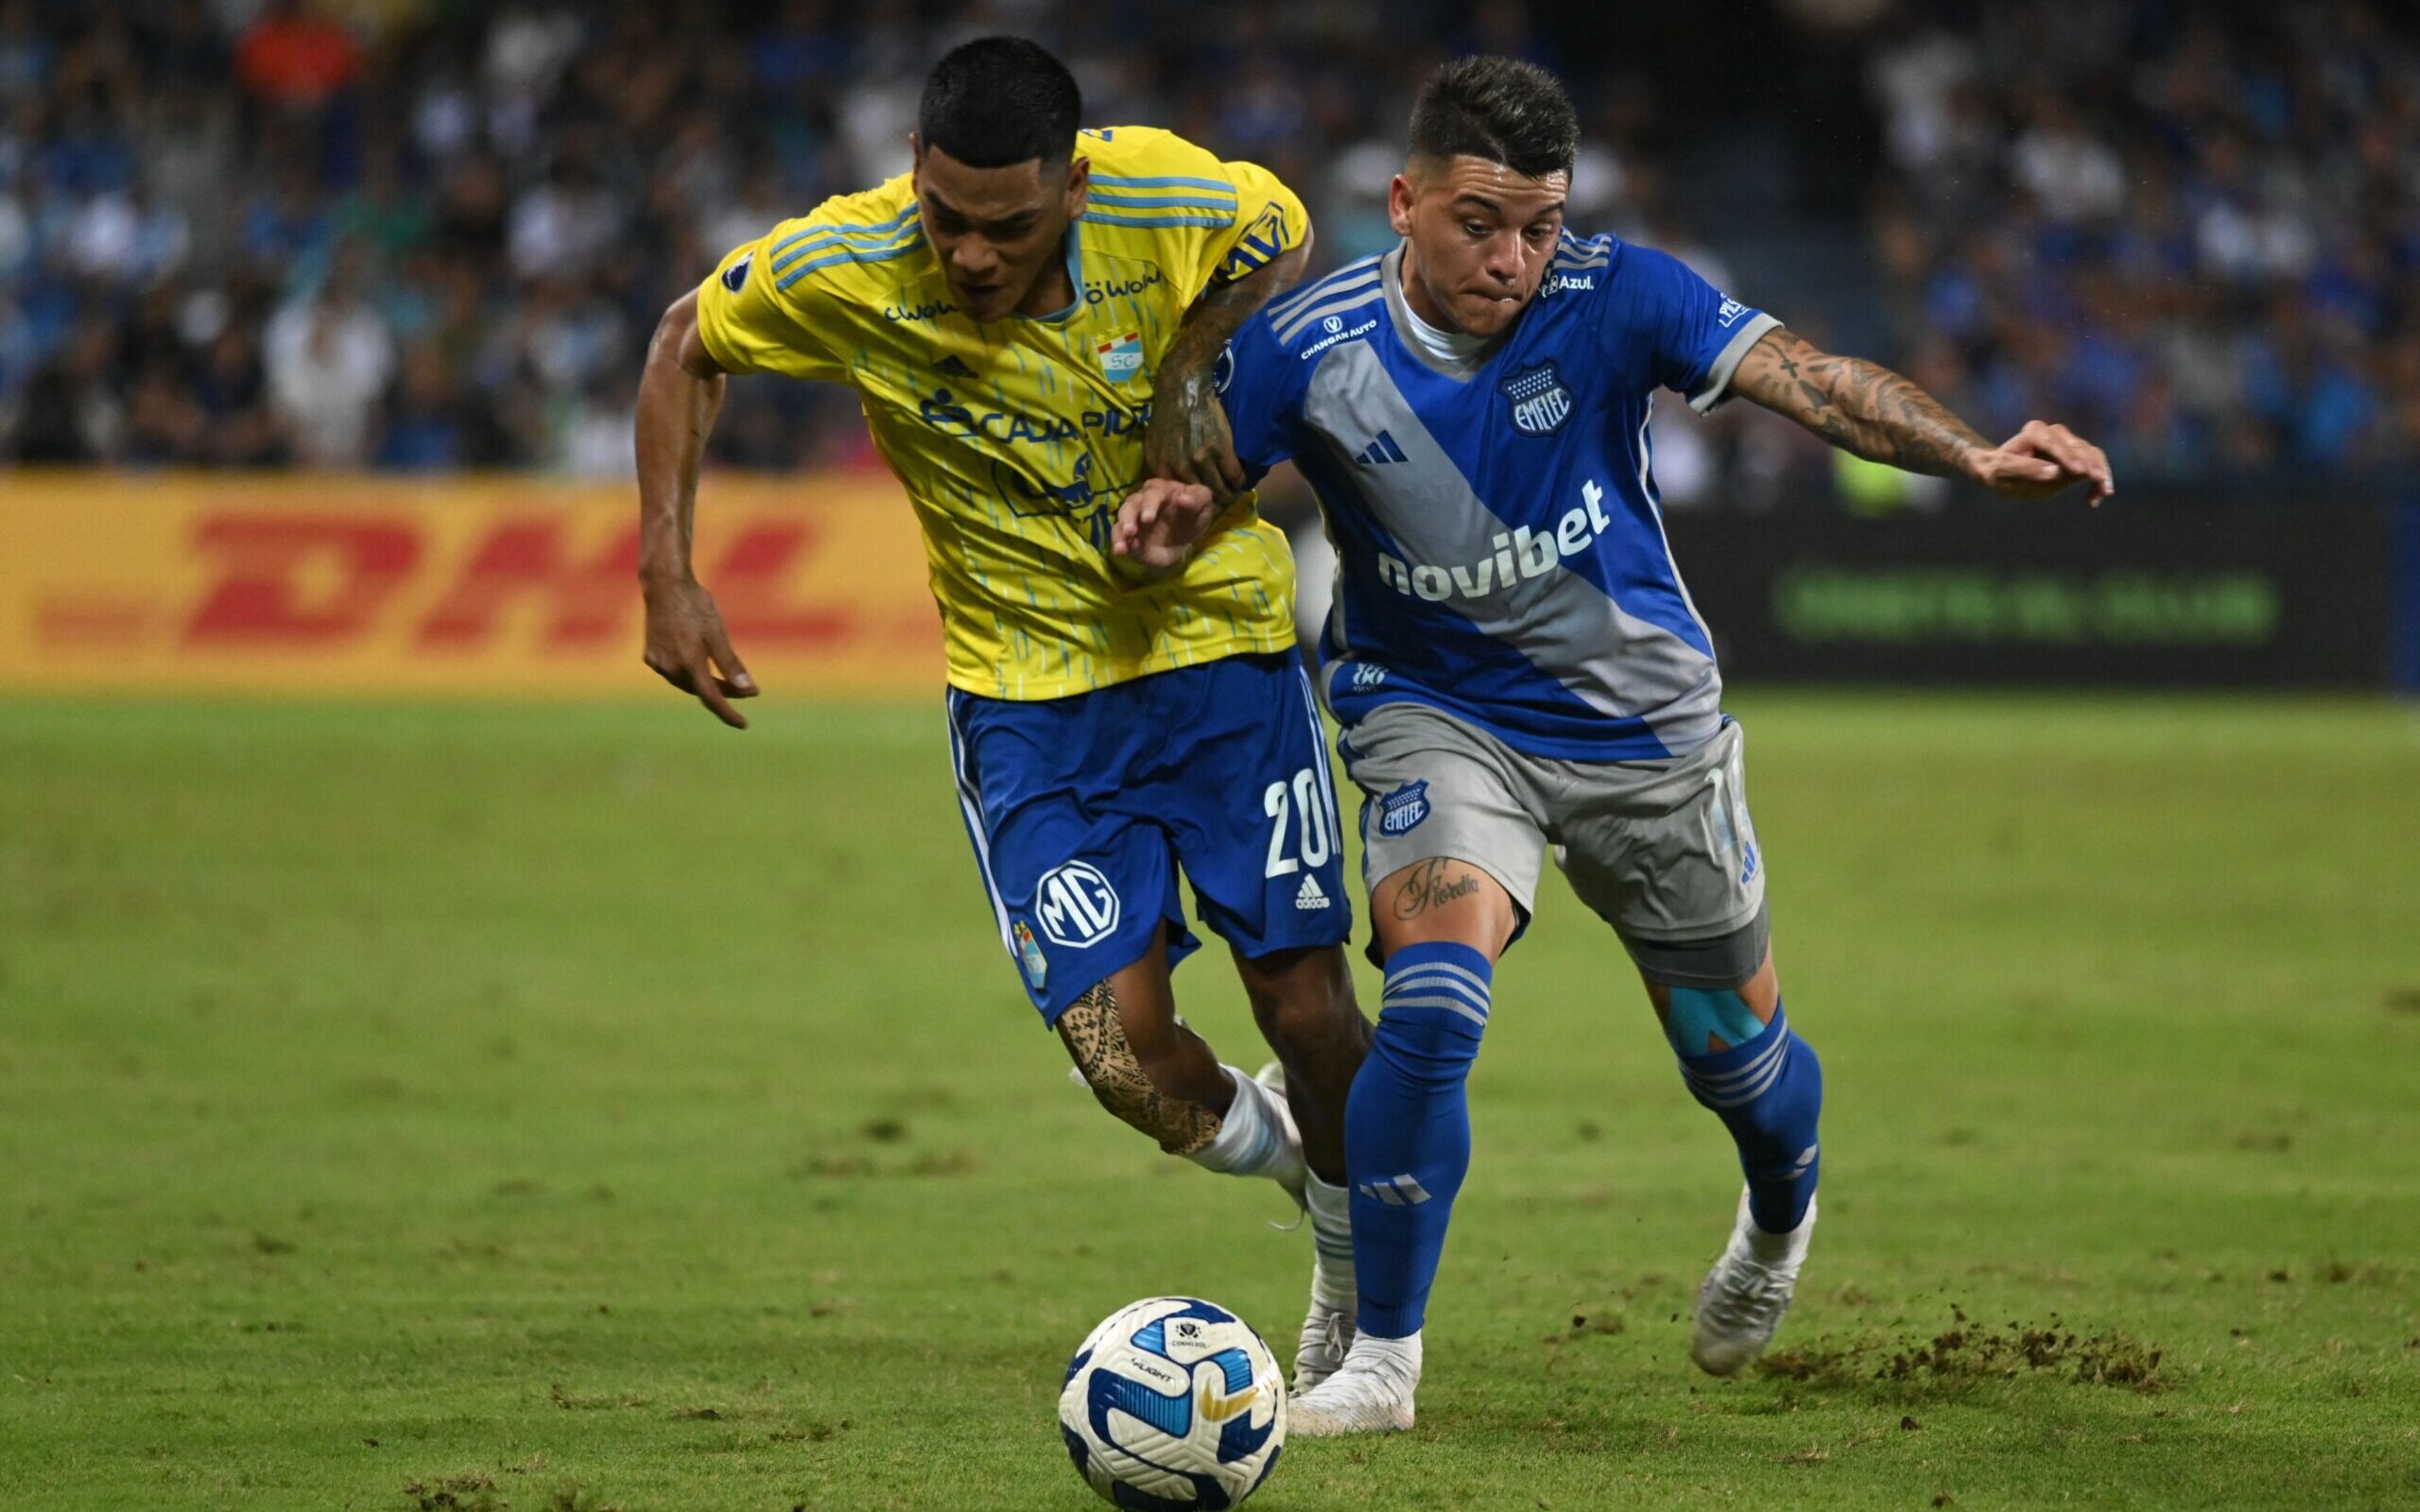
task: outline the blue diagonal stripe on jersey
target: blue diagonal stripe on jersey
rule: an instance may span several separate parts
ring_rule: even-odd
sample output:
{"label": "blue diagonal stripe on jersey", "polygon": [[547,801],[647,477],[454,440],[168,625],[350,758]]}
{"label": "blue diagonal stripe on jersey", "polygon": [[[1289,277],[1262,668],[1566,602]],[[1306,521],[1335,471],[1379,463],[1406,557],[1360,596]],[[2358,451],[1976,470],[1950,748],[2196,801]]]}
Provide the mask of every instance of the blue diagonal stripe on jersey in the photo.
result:
{"label": "blue diagonal stripe on jersey", "polygon": [[1179,176],[1131,177],[1095,173],[1090,177],[1093,183],[1130,189],[1167,188],[1182,187],[1214,190],[1232,197],[1236,192],[1235,185],[1227,181]]}
{"label": "blue diagonal stripe on jersey", "polygon": [[848,223],[821,224],[808,226],[785,238],[771,249],[770,256],[778,257],[795,244],[810,238],[838,239],[841,238],[857,239],[881,238],[894,234],[917,217],[917,206],[912,203],[888,222],[867,224]]}
{"label": "blue diagonal stripe on jersey", "polygon": [[1208,227],[1220,228],[1232,226],[1235,218],[1232,215],[1167,215],[1133,216],[1087,211],[1080,218],[1085,221],[1113,226],[1147,229],[1176,227]]}
{"label": "blue diagonal stripe on jersey", "polygon": [[916,249],[924,244],[920,234],[898,246],[880,249],[864,249],[846,248],[813,258],[798,266],[777,280],[775,288],[785,290],[800,278],[821,267],[841,262],[873,263],[890,260]]}
{"label": "blue diagonal stripe on jersey", "polygon": [[1196,208],[1211,210],[1232,211],[1236,209],[1236,201],[1195,195],[1167,194],[1135,194],[1096,191],[1088,195],[1088,205],[1145,208]]}
{"label": "blue diagonal stripe on jersey", "polygon": [[836,238],[818,239],[796,247],[772,261],[771,271],[779,275],[804,257],[829,252],[862,253],[882,251],[903,245],[912,245],[923,240],[922,225],[912,225],[879,241],[869,240],[863,245]]}

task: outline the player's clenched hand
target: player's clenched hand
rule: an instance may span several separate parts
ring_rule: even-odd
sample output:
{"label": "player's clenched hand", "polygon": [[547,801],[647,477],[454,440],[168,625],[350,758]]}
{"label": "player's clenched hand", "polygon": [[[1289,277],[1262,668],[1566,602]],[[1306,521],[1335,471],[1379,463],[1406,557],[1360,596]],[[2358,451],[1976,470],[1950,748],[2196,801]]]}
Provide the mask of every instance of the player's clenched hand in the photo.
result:
{"label": "player's clenched hand", "polygon": [[1121,504],[1113,528],[1112,552],[1153,572],[1167,572],[1182,566],[1219,513],[1218,497],[1209,487],[1155,477],[1145,482]]}
{"label": "player's clenched hand", "polygon": [[725,724],[736,729],[747,729],[747,720],[729,700],[757,696],[759,689],[732,648],[714,598],[702,586],[692,580],[674,584],[648,584],[646,589],[646,664],[681,691],[694,695]]}
{"label": "player's clenched hand", "polygon": [[1144,440],[1144,466],[1149,476],[1205,487],[1223,502],[1243,490],[1247,482],[1246,472],[1236,455],[1231,427],[1213,385],[1203,373],[1174,384],[1163,383],[1155,394],[1152,417]]}
{"label": "player's clenched hand", "polygon": [[2089,485],[2088,503],[2095,506],[2114,492],[2114,476],[2106,455],[2062,425],[2030,421],[2015,437],[1996,448],[1969,455],[1969,472],[1979,482],[1999,493],[2021,498],[2045,498],[2060,492],[2081,481]]}

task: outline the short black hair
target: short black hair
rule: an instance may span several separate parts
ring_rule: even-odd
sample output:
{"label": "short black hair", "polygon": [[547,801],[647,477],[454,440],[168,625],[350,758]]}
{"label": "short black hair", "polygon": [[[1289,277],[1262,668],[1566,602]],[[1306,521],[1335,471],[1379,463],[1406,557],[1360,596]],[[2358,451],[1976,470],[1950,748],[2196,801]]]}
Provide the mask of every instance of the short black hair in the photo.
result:
{"label": "short black hair", "polygon": [[1410,120],[1410,155],[1443,160],[1464,154],[1495,163],[1531,179],[1572,170],[1580,145],[1578,116],[1560,80],[1550,72],[1526,61],[1496,56],[1469,56],[1444,62],[1426,81],[1417,98]]}
{"label": "short black hair", "polygon": [[994,36],[973,40],[951,50],[932,68],[920,99],[917,128],[923,147],[938,148],[969,166],[987,168],[1006,166],[1038,159],[1046,163],[1071,163],[1083,103],[1074,77],[1055,56],[1037,43],[1020,37]]}

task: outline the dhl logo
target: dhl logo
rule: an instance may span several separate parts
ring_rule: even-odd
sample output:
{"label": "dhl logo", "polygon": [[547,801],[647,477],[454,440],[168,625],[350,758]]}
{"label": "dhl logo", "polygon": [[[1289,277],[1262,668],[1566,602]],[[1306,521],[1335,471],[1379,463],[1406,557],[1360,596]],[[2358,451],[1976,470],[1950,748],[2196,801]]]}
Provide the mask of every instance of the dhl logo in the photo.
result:
{"label": "dhl logo", "polygon": [[[642,624],[635,504],[622,489],[567,490],[561,485],[432,485],[353,479],[314,490],[298,483],[72,481],[64,476],[15,485],[0,522],[0,686],[194,685],[227,687],[494,691],[499,688],[655,691],[637,657]],[[940,671],[939,629],[915,519],[892,487],[852,479],[840,483],[731,481],[700,512],[697,572],[715,593],[734,640],[769,687],[934,687]]]}
{"label": "dhl logo", "polygon": [[[202,517],[192,538],[210,582],[177,633],[188,644],[320,646],[363,634],[421,573],[444,568],[413,521],[227,513]],[[495,639],[510,610],[527,603],[543,610],[542,646],[580,648],[627,644],[638,621],[638,536],[635,524],[583,552],[562,519],[509,519],[498,522],[449,573],[434,602],[413,615],[407,639],[428,648],[466,647]],[[817,524],[802,519],[751,522],[699,564],[735,638],[814,648],[845,637],[853,627],[847,610],[807,601],[792,584],[819,544]]]}

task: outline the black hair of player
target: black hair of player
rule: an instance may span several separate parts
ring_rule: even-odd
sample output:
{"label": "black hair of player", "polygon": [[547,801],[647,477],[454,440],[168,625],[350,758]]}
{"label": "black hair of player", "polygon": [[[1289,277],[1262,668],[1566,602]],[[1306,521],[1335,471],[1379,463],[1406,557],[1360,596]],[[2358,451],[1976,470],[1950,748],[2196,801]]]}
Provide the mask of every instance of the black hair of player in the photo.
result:
{"label": "black hair of player", "polygon": [[1071,164],[1083,104],[1077,82],[1065,65],[1039,43],[1012,36],[990,36],[967,42],[943,56],[929,74],[920,100],[917,128],[922,146],[939,149],[970,167],[995,168],[1034,161]]}
{"label": "black hair of player", "polygon": [[1532,180],[1572,171],[1580,146],[1579,116],[1560,80],[1550,72],[1523,60],[1495,56],[1468,56],[1445,62],[1427,80],[1417,96],[1410,122],[1410,156],[1443,161],[1466,155],[1495,163]]}

